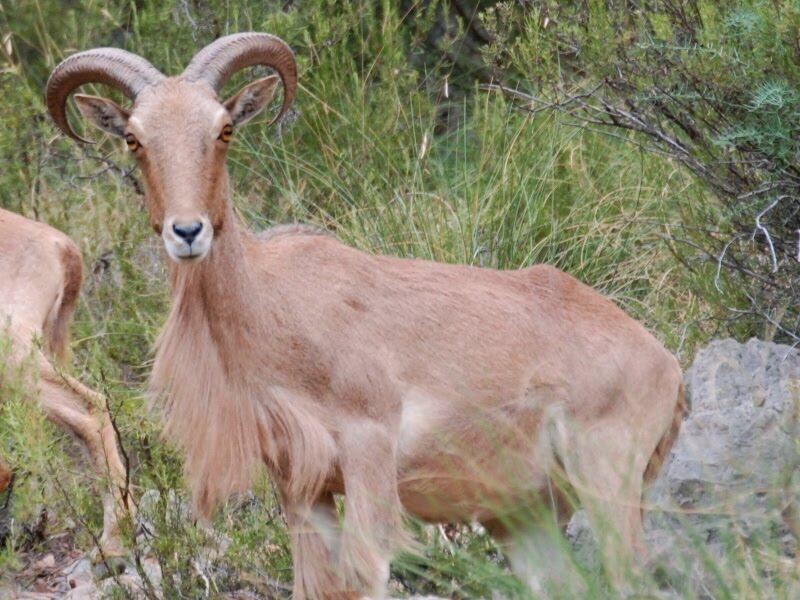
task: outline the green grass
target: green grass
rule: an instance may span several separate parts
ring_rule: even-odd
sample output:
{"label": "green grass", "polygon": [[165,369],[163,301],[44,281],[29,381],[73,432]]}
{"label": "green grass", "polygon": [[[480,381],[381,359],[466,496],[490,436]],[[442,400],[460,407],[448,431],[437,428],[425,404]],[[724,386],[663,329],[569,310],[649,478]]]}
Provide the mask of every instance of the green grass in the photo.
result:
{"label": "green grass", "polygon": [[[449,131],[436,134],[438,104],[406,60],[406,45],[413,43],[387,2],[380,11],[341,10],[334,17],[320,0],[285,14],[256,2],[206,4],[227,32],[252,28],[279,33],[295,47],[300,63],[299,116],[279,137],[261,119],[236,138],[230,156],[237,210],[255,228],[293,220],[310,221],[332,230],[346,242],[367,251],[510,269],[543,262],[558,266],[605,293],[646,325],[687,363],[697,345],[725,327],[710,318],[720,309],[711,271],[697,264],[690,269],[676,259],[670,241],[670,223],[697,216],[713,218],[714,204],[697,183],[675,165],[621,140],[573,127],[553,115],[530,116],[512,110],[500,97],[470,89],[453,102],[460,117]],[[70,51],[110,43],[143,53],[158,66],[175,72],[206,39],[189,25],[178,4],[168,9],[155,2],[93,1],[84,7],[48,0],[34,0],[27,9],[0,4],[0,38],[10,34],[11,53],[0,66],[0,160],[0,202],[2,206],[45,221],[68,233],[82,248],[87,276],[73,330],[73,374],[108,395],[130,461],[134,495],[157,488],[162,496],[146,512],[157,534],[145,542],[162,563],[165,597],[196,597],[205,585],[195,569],[210,533],[176,514],[174,489],[182,497],[181,459],[160,439],[157,419],[146,411],[144,389],[152,358],[150,350],[170,301],[158,241],[148,226],[143,201],[126,173],[133,165],[120,142],[103,138],[98,146],[82,148],[59,136],[43,116],[42,89],[49,70]],[[103,522],[96,492],[103,487],[65,453],[74,451],[66,435],[44,422],[20,389],[8,394],[6,381],[0,406],[0,453],[20,470],[12,508],[16,526],[0,556],[0,571],[12,574],[19,565],[24,523],[32,522],[43,505],[51,512],[51,530],[73,527],[81,547],[89,549]],[[225,551],[211,560],[212,593],[246,584],[265,595],[280,594],[291,579],[291,562],[283,519],[266,480],[248,497],[222,510],[213,523],[214,532],[228,541]],[[490,596],[494,590],[515,597],[525,595],[488,535],[462,526],[452,542],[434,528],[415,525],[424,555],[401,557],[395,564],[396,592],[420,591],[458,597]],[[714,582],[713,597],[758,597],[761,591],[785,596],[778,585],[768,588],[732,554],[733,566]],[[606,596],[606,583],[598,569],[582,568],[591,597]],[[650,579],[641,584],[646,591],[658,589]]]}

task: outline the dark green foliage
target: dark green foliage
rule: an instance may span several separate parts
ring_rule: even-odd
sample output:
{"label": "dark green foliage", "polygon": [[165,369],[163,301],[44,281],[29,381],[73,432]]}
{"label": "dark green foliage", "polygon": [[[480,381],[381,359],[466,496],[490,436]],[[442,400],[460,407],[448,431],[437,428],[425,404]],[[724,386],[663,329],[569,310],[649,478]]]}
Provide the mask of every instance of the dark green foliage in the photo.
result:
{"label": "dark green foliage", "polygon": [[797,134],[800,123],[800,5],[793,1],[614,0],[579,2],[531,0],[519,6],[508,3],[499,6],[488,18],[499,38],[488,55],[503,65],[508,75],[533,94],[510,93],[526,111],[553,107],[574,117],[581,126],[635,131],[635,141],[686,165],[718,198],[719,210],[689,212],[672,229],[677,251],[689,269],[696,258],[712,262],[724,276],[712,272],[716,287],[730,295],[727,305],[752,334],[764,335],[764,320],[780,340],[798,341],[800,317],[796,300],[800,291],[800,139]]}

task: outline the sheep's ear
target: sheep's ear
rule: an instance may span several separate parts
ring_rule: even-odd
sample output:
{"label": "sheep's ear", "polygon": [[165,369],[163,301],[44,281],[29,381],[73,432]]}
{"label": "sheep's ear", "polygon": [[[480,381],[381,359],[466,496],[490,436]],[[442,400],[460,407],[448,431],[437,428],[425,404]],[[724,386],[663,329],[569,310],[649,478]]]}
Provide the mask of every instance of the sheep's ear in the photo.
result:
{"label": "sheep's ear", "polygon": [[248,84],[223,103],[230,114],[234,127],[245,123],[257,115],[270,101],[274,96],[277,85],[280,80],[278,76],[271,75]]}
{"label": "sheep's ear", "polygon": [[127,111],[114,102],[108,99],[96,96],[80,94],[75,94],[74,99],[82,115],[86,118],[96,127],[107,132],[120,137],[124,137],[125,133],[125,129],[130,115]]}

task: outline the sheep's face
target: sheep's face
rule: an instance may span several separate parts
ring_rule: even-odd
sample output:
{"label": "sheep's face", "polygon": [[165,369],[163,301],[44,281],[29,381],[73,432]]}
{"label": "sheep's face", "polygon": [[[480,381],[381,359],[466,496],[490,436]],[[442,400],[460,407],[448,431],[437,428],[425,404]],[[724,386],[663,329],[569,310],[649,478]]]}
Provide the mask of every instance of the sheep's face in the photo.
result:
{"label": "sheep's face", "polygon": [[271,76],[247,85],[227,101],[221,103],[211,87],[203,81],[190,82],[180,78],[169,78],[147,88],[138,96],[130,112],[108,99],[76,94],[75,99],[82,114],[100,128],[125,139],[129,150],[135,157],[142,171],[151,225],[163,239],[168,255],[177,262],[202,260],[210,251],[215,233],[225,226],[228,197],[228,180],[225,162],[227,150],[236,128],[257,114],[273,97],[279,77]]}

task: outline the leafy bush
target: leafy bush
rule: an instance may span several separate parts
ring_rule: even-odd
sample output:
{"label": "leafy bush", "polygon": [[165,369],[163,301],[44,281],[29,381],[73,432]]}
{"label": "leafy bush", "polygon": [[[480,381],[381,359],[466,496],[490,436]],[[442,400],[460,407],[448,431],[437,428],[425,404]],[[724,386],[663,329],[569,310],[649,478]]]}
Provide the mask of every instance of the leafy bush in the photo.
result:
{"label": "leafy bush", "polygon": [[800,310],[796,301],[800,290],[800,137],[800,64],[796,58],[800,35],[800,5],[791,0],[773,2],[742,0],[724,3],[696,0],[558,2],[554,0],[530,0],[518,5],[507,3],[495,7],[487,16],[497,36],[488,56],[502,65],[510,81],[518,81],[519,88],[506,90],[521,109],[534,111],[555,108],[571,116],[579,126],[634,131],[635,141],[684,165],[716,196],[719,206],[687,208],[681,219],[669,229],[683,264],[692,269],[698,259],[712,261],[715,286],[727,296],[724,302],[749,333],[795,342],[800,341]]}

